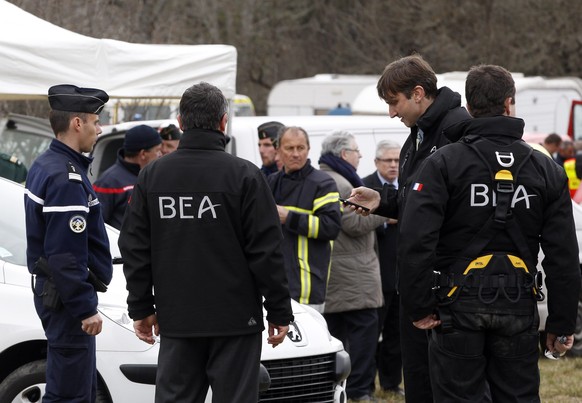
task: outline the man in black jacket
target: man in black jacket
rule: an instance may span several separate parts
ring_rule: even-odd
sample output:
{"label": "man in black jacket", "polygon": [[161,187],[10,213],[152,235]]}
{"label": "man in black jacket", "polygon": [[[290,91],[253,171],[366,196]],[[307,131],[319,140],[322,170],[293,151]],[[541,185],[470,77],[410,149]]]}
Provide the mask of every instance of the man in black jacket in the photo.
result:
{"label": "man in black jacket", "polygon": [[[420,55],[411,55],[393,62],[386,67],[377,85],[378,95],[388,103],[389,114],[391,118],[397,117],[412,130],[400,153],[399,164],[398,191],[385,185],[380,193],[369,188],[361,187],[353,190],[350,200],[371,209],[374,213],[388,217],[398,217],[399,226],[403,221],[401,215],[414,177],[422,162],[439,148],[449,144],[449,140],[443,134],[443,130],[453,124],[471,117],[461,105],[461,96],[447,87],[437,88],[437,78],[429,64]],[[404,383],[407,402],[420,403],[433,401],[430,385],[428,362],[428,344],[426,332],[415,328],[408,317],[408,313],[400,311],[400,320]],[[398,273],[408,269],[398,262]],[[358,213],[370,214],[359,209]]]}
{"label": "man in black jacket", "polygon": [[268,343],[274,347],[283,342],[293,317],[281,249],[282,236],[276,206],[264,176],[255,165],[225,152],[228,102],[219,89],[207,83],[201,83],[186,89],[180,103],[179,124],[184,133],[177,151],[151,163],[140,172],[121,231],[119,244],[124,260],[124,273],[127,279],[129,315],[133,318],[137,337],[149,343],[155,343],[154,333],[162,335],[156,383],[156,402],[203,402],[210,384],[213,391],[213,400],[221,402],[256,402],[258,398],[258,378],[263,324],[262,295],[269,325]]}
{"label": "man in black jacket", "polygon": [[[386,222],[376,228],[377,250],[380,265],[382,289],[384,300],[384,306],[379,309],[379,327],[378,331],[382,336],[382,341],[378,343],[376,358],[377,369],[380,386],[383,390],[399,394],[405,393],[400,387],[402,380],[402,362],[400,342],[399,319],[399,296],[396,290],[396,273],[397,237],[398,233],[397,220],[390,217]],[[381,189],[385,184],[396,189],[398,188],[398,169],[401,146],[396,142],[389,140],[382,140],[376,144],[375,166],[378,170],[362,179],[364,185],[373,189]]]}
{"label": "man in black jacket", "polygon": [[[404,308],[418,329],[430,329],[429,354],[433,391],[437,402],[480,401],[489,387],[494,402],[539,402],[538,337],[539,320],[536,301],[541,295],[534,280],[540,243],[545,256],[542,264],[546,275],[548,289],[547,350],[557,356],[572,347],[580,286],[578,248],[566,176],[563,170],[544,154],[534,150],[521,140],[524,124],[523,120],[515,118],[515,85],[510,73],[500,66],[482,65],[471,68],[466,81],[467,107],[474,118],[449,128],[446,134],[462,140],[435,152],[421,167],[409,194],[400,225],[399,262],[407,269],[400,272],[400,287]],[[441,275],[433,276],[433,270],[438,270]]]}

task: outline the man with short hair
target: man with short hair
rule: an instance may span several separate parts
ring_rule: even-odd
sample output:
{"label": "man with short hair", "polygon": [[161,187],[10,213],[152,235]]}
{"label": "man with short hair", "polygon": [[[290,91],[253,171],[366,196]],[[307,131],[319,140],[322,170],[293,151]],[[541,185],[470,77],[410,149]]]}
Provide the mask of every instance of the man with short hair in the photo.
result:
{"label": "man with short hair", "polygon": [[[402,362],[400,342],[399,320],[399,296],[396,289],[396,271],[397,237],[398,233],[397,219],[389,218],[386,222],[376,228],[377,249],[380,265],[382,288],[384,299],[384,306],[379,309],[379,329],[378,333],[382,335],[381,340],[378,344],[376,359],[379,383],[383,390],[401,395],[405,392],[399,387],[402,380]],[[390,140],[382,140],[376,144],[375,165],[377,170],[363,179],[364,186],[374,189],[380,189],[385,185],[398,189],[398,178],[399,158],[401,147],[398,143]]]}
{"label": "man with short hair", "polygon": [[539,318],[536,304],[541,295],[535,281],[538,252],[541,244],[545,256],[542,263],[548,289],[548,317],[545,325],[547,354],[560,355],[572,347],[581,281],[576,234],[565,171],[544,154],[534,150],[522,141],[524,121],[515,117],[515,83],[507,69],[493,65],[479,65],[470,69],[466,81],[467,108],[474,118],[448,128],[445,134],[462,140],[436,151],[423,165],[416,177],[400,222],[399,261],[406,270],[400,270],[400,289],[405,310],[418,329],[430,329],[429,356],[433,391],[437,402],[481,401],[488,388],[493,402],[539,402],[538,336]]}
{"label": "man with short hair", "polygon": [[552,133],[545,137],[542,145],[552,156],[557,153],[559,149],[562,142],[562,138],[556,133]]}
{"label": "man with short hair", "polygon": [[157,131],[148,125],[139,125],[128,130],[125,135],[123,147],[119,149],[116,162],[104,172],[100,176],[95,182],[93,187],[103,206],[103,216],[106,223],[120,230],[126,208],[129,201],[140,170],[148,164],[161,156],[162,140]]}
{"label": "man with short hair", "polygon": [[46,387],[43,402],[95,402],[97,383],[95,336],[101,332],[102,320],[97,310],[98,300],[95,287],[90,279],[88,267],[101,282],[108,284],[112,277],[112,263],[108,239],[98,199],[87,176],[92,159],[82,154],[91,152],[100,132],[99,115],[109,97],[102,89],[80,88],[73,85],[55,85],[48,90],[48,98],[51,109],[49,119],[56,138],[52,140],[49,149],[39,156],[31,166],[28,176],[25,200],[28,269],[36,280],[33,288],[35,308],[41,320],[48,343],[46,367]]}
{"label": "man with short hair", "polygon": [[155,342],[155,335],[161,334],[156,384],[156,403],[203,402],[210,385],[215,402],[257,403],[258,397],[258,382],[263,328],[263,304],[267,313],[268,343],[274,347],[283,342],[293,317],[281,249],[282,236],[275,205],[264,177],[254,164],[225,152],[228,101],[217,87],[204,82],[188,87],[181,99],[178,121],[183,133],[178,150],[148,165],[141,171],[126,213],[119,239],[127,282],[129,315],[133,319],[137,337],[151,344]]}
{"label": "man with short hair", "polygon": [[274,121],[270,121],[262,124],[257,128],[259,141],[258,144],[260,156],[263,164],[260,170],[267,176],[278,171],[280,168],[277,164],[277,139],[279,130],[284,126],[282,123]]}
{"label": "man with short hair", "polygon": [[[447,87],[437,88],[437,77],[430,65],[419,55],[411,55],[394,61],[386,67],[377,84],[378,95],[388,104],[388,112],[391,118],[399,118],[410,129],[410,133],[400,153],[399,166],[398,191],[385,185],[380,193],[374,190],[362,187],[354,189],[349,200],[369,208],[371,212],[362,212],[366,215],[372,213],[398,219],[400,226],[402,222],[401,215],[405,205],[407,195],[414,186],[414,177],[424,160],[438,149],[457,139],[449,139],[443,135],[443,130],[450,125],[471,118],[466,110],[461,107],[461,96]],[[414,327],[401,306],[400,319],[404,382],[407,402],[422,403],[433,403],[433,397],[431,392],[428,362],[428,344],[426,332]],[[398,272],[404,271],[408,269],[398,262]]]}
{"label": "man with short hair", "polygon": [[279,154],[283,167],[280,172],[270,175],[267,179],[276,203],[280,221],[284,236],[283,253],[291,297],[300,303],[309,305],[323,314],[329,274],[332,244],[339,234],[341,227],[341,216],[338,190],[335,182],[329,175],[318,170],[312,166],[308,157],[310,147],[307,133],[301,127],[285,127],[280,130],[278,140]]}

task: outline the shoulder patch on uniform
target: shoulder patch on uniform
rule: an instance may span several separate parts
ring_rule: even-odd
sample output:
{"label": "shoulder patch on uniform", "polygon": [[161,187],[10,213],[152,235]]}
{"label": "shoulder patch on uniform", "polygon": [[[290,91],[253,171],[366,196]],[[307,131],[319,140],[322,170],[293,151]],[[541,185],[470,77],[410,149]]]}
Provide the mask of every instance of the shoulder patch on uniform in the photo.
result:
{"label": "shoulder patch on uniform", "polygon": [[69,161],[67,164],[68,175],[69,181],[79,182],[80,183],[82,182],[82,178],[76,167]]}
{"label": "shoulder patch on uniform", "polygon": [[84,217],[79,215],[74,215],[69,221],[69,225],[71,230],[76,233],[81,233],[85,230],[86,226],[86,221]]}

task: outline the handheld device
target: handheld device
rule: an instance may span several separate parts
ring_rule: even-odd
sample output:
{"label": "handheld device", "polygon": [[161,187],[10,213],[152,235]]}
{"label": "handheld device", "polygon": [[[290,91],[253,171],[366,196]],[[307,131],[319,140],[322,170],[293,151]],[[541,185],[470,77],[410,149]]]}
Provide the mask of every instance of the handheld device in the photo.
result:
{"label": "handheld device", "polygon": [[366,212],[368,212],[371,210],[368,208],[343,198],[339,198],[339,201],[346,205],[351,205],[361,209]]}

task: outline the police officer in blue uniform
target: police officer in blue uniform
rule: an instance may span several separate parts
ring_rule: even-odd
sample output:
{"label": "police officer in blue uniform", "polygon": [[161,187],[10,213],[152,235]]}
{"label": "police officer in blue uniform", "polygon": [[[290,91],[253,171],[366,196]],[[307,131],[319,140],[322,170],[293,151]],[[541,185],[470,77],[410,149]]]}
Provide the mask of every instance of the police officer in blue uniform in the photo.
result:
{"label": "police officer in blue uniform", "polygon": [[97,310],[98,299],[96,291],[110,282],[112,275],[112,264],[108,240],[99,204],[86,173],[92,160],[82,154],[91,151],[101,130],[98,116],[109,97],[102,89],[80,88],[73,85],[57,85],[49,88],[48,97],[51,108],[49,119],[56,137],[51,143],[49,149],[35,160],[29,171],[25,200],[28,268],[35,279],[33,286],[34,302],[48,341],[45,402],[95,402],[97,383],[95,337],[102,329],[102,320]]}

